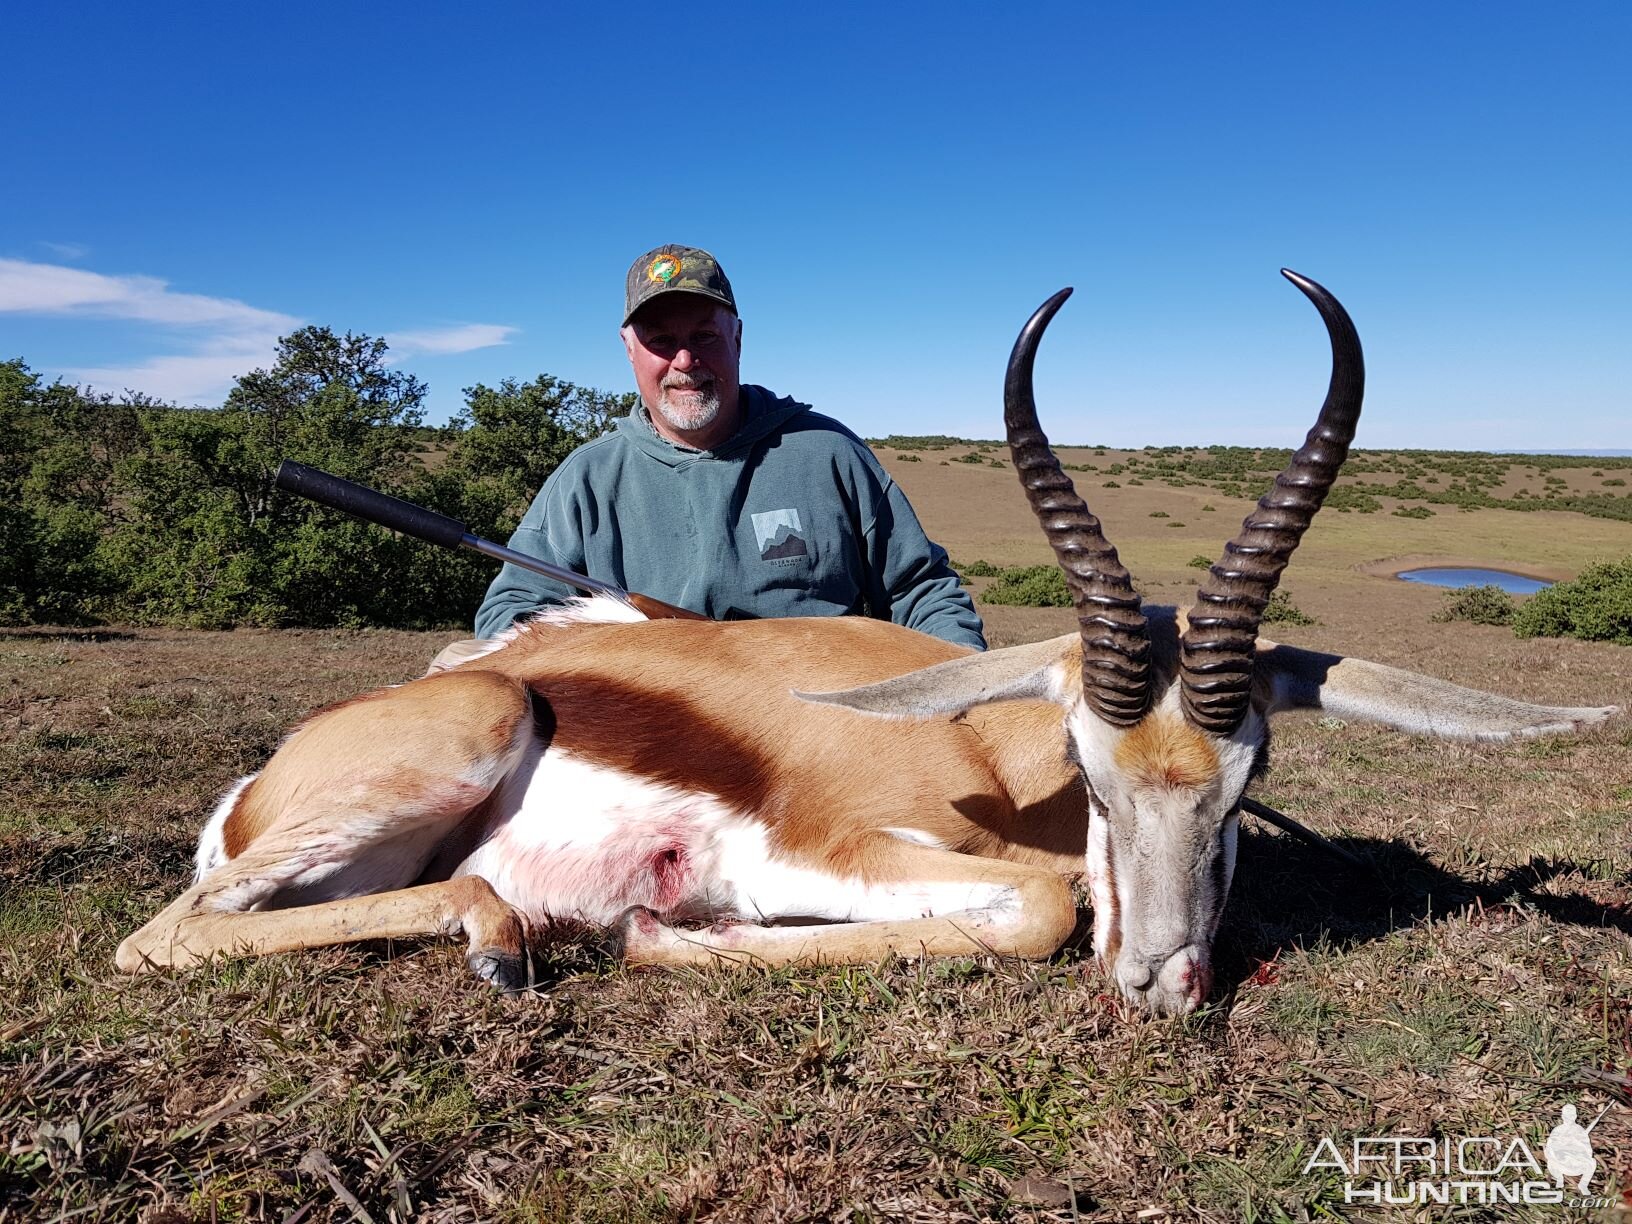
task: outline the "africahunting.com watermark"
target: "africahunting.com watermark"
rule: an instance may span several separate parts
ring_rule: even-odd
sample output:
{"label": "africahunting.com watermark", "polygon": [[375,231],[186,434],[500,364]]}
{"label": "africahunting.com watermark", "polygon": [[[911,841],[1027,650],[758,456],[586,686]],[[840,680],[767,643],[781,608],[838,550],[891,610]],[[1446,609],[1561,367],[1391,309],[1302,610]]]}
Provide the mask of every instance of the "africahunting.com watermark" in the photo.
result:
{"label": "africahunting.com watermark", "polygon": [[1329,1137],[1322,1138],[1304,1168],[1305,1175],[1321,1171],[1342,1173],[1345,1203],[1399,1206],[1442,1204],[1512,1204],[1608,1207],[1612,1200],[1588,1194],[1597,1169],[1590,1133],[1604,1112],[1585,1127],[1578,1122],[1576,1106],[1567,1103],[1543,1145],[1541,1162],[1523,1137],[1470,1135],[1434,1138],[1396,1135],[1354,1137],[1346,1146]]}

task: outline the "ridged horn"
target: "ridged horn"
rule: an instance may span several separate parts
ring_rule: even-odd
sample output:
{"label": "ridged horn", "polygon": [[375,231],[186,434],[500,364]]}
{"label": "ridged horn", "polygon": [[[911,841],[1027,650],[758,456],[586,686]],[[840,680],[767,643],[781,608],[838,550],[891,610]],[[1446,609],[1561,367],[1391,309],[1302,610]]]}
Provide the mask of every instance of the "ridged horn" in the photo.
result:
{"label": "ridged horn", "polygon": [[1116,726],[1131,726],[1143,716],[1149,701],[1149,632],[1129,574],[1062,468],[1039,425],[1033,389],[1033,369],[1037,347],[1046,326],[1073,291],[1067,287],[1048,299],[1026,323],[1016,342],[1008,364],[1004,391],[1007,440],[1024,489],[1062,568],[1077,611],[1082,642],[1082,681],[1085,700],[1099,717]]}
{"label": "ridged horn", "polygon": [[1248,708],[1257,633],[1265,609],[1285,567],[1336,478],[1356,431],[1364,390],[1363,356],[1356,330],[1342,305],[1319,284],[1284,268],[1281,273],[1312,301],[1325,323],[1332,345],[1333,363],[1328,393],[1317,420],[1302,446],[1262,499],[1199,587],[1180,646],[1181,701],[1188,720],[1205,731],[1227,736],[1241,725]]}

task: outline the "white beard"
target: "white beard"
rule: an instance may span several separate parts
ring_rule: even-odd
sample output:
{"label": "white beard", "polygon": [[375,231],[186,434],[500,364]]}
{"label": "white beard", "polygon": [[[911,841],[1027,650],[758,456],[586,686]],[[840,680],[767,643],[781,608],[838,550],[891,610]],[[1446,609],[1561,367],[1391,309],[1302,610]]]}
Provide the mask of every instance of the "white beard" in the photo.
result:
{"label": "white beard", "polygon": [[720,398],[714,384],[710,384],[708,390],[700,396],[675,397],[669,388],[663,388],[660,398],[654,409],[673,429],[689,432],[705,428],[714,422],[721,408]]}

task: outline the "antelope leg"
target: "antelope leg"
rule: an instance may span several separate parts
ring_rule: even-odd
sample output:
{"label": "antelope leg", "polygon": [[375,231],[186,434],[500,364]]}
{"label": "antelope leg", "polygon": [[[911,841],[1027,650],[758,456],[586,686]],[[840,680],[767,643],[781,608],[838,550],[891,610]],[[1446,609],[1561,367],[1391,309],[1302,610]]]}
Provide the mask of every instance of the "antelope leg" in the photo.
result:
{"label": "antelope leg", "polygon": [[[622,916],[615,934],[629,963],[698,966],[736,961],[774,964],[869,962],[891,953],[907,956],[999,954],[1042,960],[1059,949],[1076,925],[1076,910],[1066,881],[1045,869],[966,855],[902,841],[885,834],[869,833],[829,854],[821,867],[830,880],[832,906],[851,914],[854,920],[820,925],[760,926],[746,923],[722,924],[696,932],[666,926],[647,910],[634,910]],[[761,915],[768,918],[803,916],[792,912]]]}

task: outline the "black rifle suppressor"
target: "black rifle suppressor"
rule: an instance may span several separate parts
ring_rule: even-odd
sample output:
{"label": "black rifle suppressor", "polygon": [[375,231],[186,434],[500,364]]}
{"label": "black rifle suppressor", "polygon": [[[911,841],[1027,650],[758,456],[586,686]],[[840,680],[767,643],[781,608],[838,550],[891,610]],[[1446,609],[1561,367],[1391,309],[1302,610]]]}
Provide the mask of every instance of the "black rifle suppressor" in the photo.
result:
{"label": "black rifle suppressor", "polygon": [[462,523],[450,517],[374,489],[291,460],[283,460],[273,480],[276,488],[293,493],[360,519],[444,547],[466,549],[534,572],[589,593],[607,596],[637,610],[649,618],[708,619],[700,614],[588,577],[471,534]]}
{"label": "black rifle suppressor", "polygon": [[[444,547],[465,548],[502,562],[507,562],[593,594],[606,595],[652,618],[711,619],[702,615],[554,565],[469,533],[463,524],[450,517],[368,487],[291,460],[282,461],[273,482],[278,489],[302,496],[347,514]],[[1243,797],[1241,807],[1352,867],[1362,865],[1353,855],[1289,817],[1257,801]]]}

